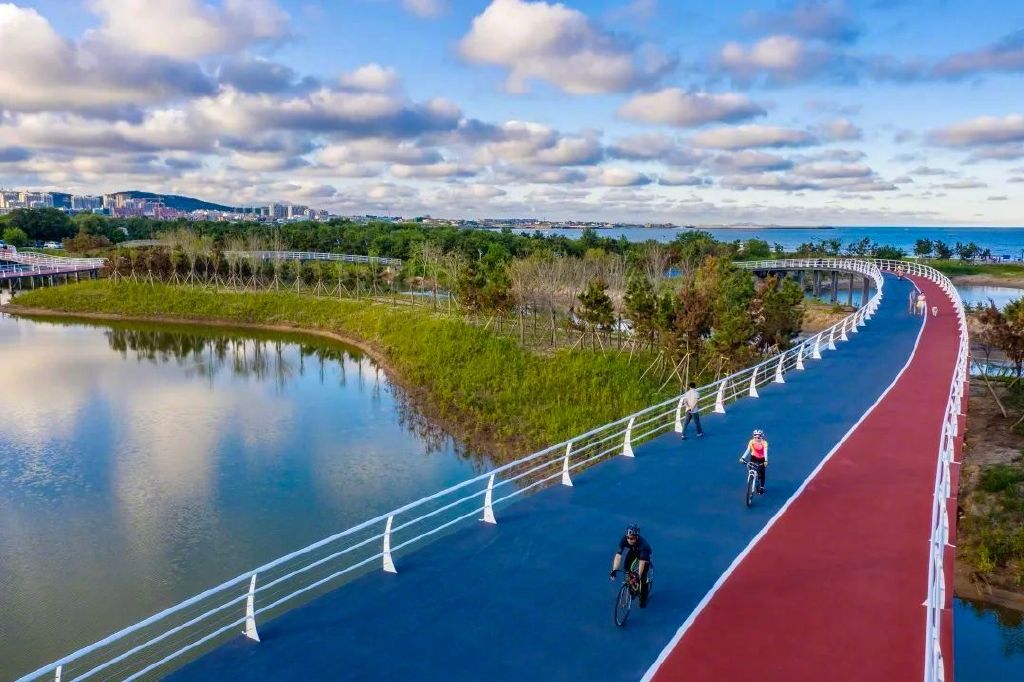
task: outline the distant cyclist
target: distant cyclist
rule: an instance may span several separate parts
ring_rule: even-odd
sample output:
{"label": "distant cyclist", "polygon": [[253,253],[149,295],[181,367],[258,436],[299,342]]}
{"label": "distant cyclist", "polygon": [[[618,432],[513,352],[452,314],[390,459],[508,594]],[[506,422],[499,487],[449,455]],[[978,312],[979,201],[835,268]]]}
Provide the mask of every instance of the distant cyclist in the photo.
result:
{"label": "distant cyclist", "polygon": [[749,460],[757,466],[758,474],[758,478],[759,494],[763,494],[765,487],[766,472],[765,472],[768,461],[768,442],[764,437],[764,432],[759,429],[753,431],[752,437],[742,455],[739,461],[745,464]]}
{"label": "distant cyclist", "polygon": [[[651,565],[652,547],[640,534],[640,529],[638,525],[632,523],[626,530],[620,541],[618,550],[614,556],[610,578],[614,582],[621,564],[627,570],[636,570],[641,579],[640,608],[645,608],[649,591],[648,570]],[[623,562],[623,553],[626,557]],[[634,563],[637,567],[633,568]]]}

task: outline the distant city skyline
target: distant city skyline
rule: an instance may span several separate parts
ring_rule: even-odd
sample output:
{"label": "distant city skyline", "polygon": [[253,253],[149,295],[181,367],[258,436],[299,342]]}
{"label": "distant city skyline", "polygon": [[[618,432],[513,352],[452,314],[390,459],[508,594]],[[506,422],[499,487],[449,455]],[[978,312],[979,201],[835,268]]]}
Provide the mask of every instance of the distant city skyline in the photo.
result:
{"label": "distant city skyline", "polygon": [[300,0],[20,0],[0,7],[0,186],[98,196],[123,188],[196,197],[231,206],[291,204],[341,215],[432,215],[453,218],[520,217],[625,223],[836,225],[1024,225],[1024,7],[1013,2],[921,0],[767,0],[699,5],[661,0],[342,0],[335,2]]}

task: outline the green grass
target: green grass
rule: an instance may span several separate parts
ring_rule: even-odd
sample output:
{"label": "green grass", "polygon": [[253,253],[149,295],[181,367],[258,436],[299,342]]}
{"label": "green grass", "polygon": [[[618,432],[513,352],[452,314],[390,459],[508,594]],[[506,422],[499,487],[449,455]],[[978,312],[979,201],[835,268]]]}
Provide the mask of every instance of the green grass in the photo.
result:
{"label": "green grass", "polygon": [[235,293],[162,285],[119,283],[102,280],[25,292],[16,298],[17,305],[74,313],[105,313],[135,316],[294,326],[298,328],[335,332],[364,341],[378,350],[397,373],[400,383],[425,400],[426,413],[448,426],[473,449],[492,445],[504,454],[519,454],[560,441],[598,425],[612,421],[675,394],[673,385],[661,390],[661,380],[650,375],[640,378],[649,363],[623,354],[562,350],[545,356],[520,347],[517,342],[454,318],[433,315],[422,309],[277,292],[261,293]]}
{"label": "green grass", "polygon": [[1018,587],[1024,586],[1024,461],[1019,456],[1016,461],[1006,464],[994,464],[983,469],[980,473],[977,490],[971,495],[970,512],[961,520],[960,545],[962,555],[975,570],[990,579],[997,574],[1007,574]]}
{"label": "green grass", "polygon": [[928,260],[923,262],[935,268],[949,276],[980,275],[988,275],[992,277],[1010,279],[1015,278],[1024,278],[1024,264],[1010,264],[1006,263],[984,264],[964,262],[957,260]]}

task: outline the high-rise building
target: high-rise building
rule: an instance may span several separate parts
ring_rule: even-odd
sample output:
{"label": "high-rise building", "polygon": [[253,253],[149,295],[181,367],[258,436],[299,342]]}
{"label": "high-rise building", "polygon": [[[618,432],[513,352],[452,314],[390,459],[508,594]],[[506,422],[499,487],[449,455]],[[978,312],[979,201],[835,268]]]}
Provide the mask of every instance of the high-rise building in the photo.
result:
{"label": "high-rise building", "polygon": [[103,198],[90,195],[71,195],[71,210],[76,211],[90,211],[101,208],[103,204]]}

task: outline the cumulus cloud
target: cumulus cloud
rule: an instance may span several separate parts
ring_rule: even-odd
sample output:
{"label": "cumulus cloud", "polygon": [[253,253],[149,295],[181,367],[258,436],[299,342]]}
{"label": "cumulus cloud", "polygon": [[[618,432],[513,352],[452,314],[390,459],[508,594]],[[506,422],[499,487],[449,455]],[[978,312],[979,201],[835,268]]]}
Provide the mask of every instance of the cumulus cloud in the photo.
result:
{"label": "cumulus cloud", "polygon": [[478,161],[484,164],[506,161],[527,165],[556,166],[594,165],[602,160],[604,152],[599,140],[595,134],[586,134],[574,136],[564,136],[554,129],[538,123],[519,121],[509,121],[497,128],[492,135],[493,141],[480,148],[477,155]]}
{"label": "cumulus cloud", "polygon": [[711,179],[703,176],[691,175],[676,172],[668,171],[658,175],[658,184],[665,186],[687,186],[691,187],[708,186],[712,184]]}
{"label": "cumulus cloud", "polygon": [[935,144],[952,147],[968,147],[1018,142],[1024,141],[1024,114],[1010,114],[1004,117],[983,116],[932,131],[929,136],[930,141]]}
{"label": "cumulus cloud", "polygon": [[870,177],[874,175],[872,169],[864,164],[818,163],[799,165],[793,169],[794,173],[804,177],[819,179],[856,178]]}
{"label": "cumulus cloud", "polygon": [[956,78],[975,75],[987,72],[1024,72],[1024,28],[1005,37],[995,44],[977,50],[957,53],[938,62],[933,69],[934,74],[939,77]]}
{"label": "cumulus cloud", "polygon": [[794,165],[792,161],[778,155],[752,150],[742,150],[742,151],[717,154],[712,161],[712,166],[719,171],[729,173],[747,173],[785,170],[790,168]]}
{"label": "cumulus cloud", "polygon": [[12,146],[10,147],[0,147],[0,163],[14,163],[24,161],[30,158],[32,154],[28,148]]}
{"label": "cumulus cloud", "polygon": [[749,47],[736,42],[729,42],[722,49],[714,65],[716,70],[729,76],[738,82],[747,83],[762,80],[770,84],[790,84],[811,78],[826,71],[835,62],[836,56],[827,49],[810,46],[796,37],[785,35],[774,35],[761,40]]}
{"label": "cumulus cloud", "polygon": [[618,115],[622,118],[646,123],[670,125],[680,127],[695,127],[711,122],[736,122],[766,115],[766,111],[744,95],[732,93],[687,92],[678,88],[667,88],[655,92],[636,95],[619,108]]}
{"label": "cumulus cloud", "polygon": [[480,169],[451,162],[435,162],[437,163],[412,165],[408,164],[395,164],[390,167],[390,172],[394,177],[403,178],[443,178],[470,177],[478,173]]}
{"label": "cumulus cloud", "polygon": [[818,135],[823,139],[831,141],[849,141],[862,139],[863,131],[857,126],[847,119],[840,118],[818,126],[817,131]]}
{"label": "cumulus cloud", "polygon": [[436,198],[442,202],[471,203],[490,200],[507,195],[505,190],[497,186],[477,183],[471,184],[458,184],[450,186],[438,192]]}
{"label": "cumulus cloud", "polygon": [[399,85],[399,78],[396,70],[390,67],[383,67],[375,63],[369,63],[347,73],[342,74],[338,80],[343,87],[358,90],[384,92],[393,90]]}
{"label": "cumulus cloud", "polygon": [[532,79],[546,80],[568,93],[585,94],[628,91],[655,81],[675,66],[675,61],[653,48],[639,50],[616,35],[601,30],[583,13],[560,4],[519,0],[495,0],[473,20],[471,30],[459,43],[459,53],[470,63],[496,65],[507,70],[506,88],[513,92],[525,92]]}
{"label": "cumulus cloud", "polygon": [[813,182],[798,178],[792,178],[777,174],[769,173],[760,173],[726,176],[720,181],[720,185],[729,189],[742,190],[754,189],[759,190],[790,191],[810,190],[819,189],[819,185]]}
{"label": "cumulus cloud", "polygon": [[796,147],[816,144],[817,140],[808,132],[772,126],[752,125],[739,126],[718,128],[696,134],[691,141],[696,147],[735,150],[740,149],[774,147]]}
{"label": "cumulus cloud", "polygon": [[[228,59],[220,65],[217,75],[219,81],[242,92],[253,94],[260,93],[280,93],[299,86],[300,80],[296,72],[286,65],[263,58],[250,55],[243,55],[236,58]],[[308,78],[301,81],[301,85],[313,87],[317,84],[314,79]]]}
{"label": "cumulus cloud", "polygon": [[503,183],[516,183],[554,185],[566,185],[582,183],[588,179],[587,174],[578,168],[542,168],[538,167],[509,165],[501,167],[495,170],[494,177],[495,181]]}
{"label": "cumulus cloud", "polygon": [[289,15],[271,0],[224,0],[219,7],[194,0],[91,0],[89,7],[101,18],[102,26],[87,35],[87,39],[118,46],[133,53],[181,59],[195,59],[217,54],[236,52],[254,43],[283,40],[289,36]]}
{"label": "cumulus cloud", "polygon": [[618,139],[607,147],[607,155],[612,158],[635,161],[658,160],[669,165],[678,166],[690,166],[698,164],[705,158],[706,153],[700,150],[695,150],[684,144],[675,138],[664,134],[655,133],[631,136]]}
{"label": "cumulus cloud", "polygon": [[45,18],[34,10],[9,4],[0,4],[0,105],[0,109],[19,111],[67,110],[110,116],[136,110],[141,106],[174,98],[212,94],[216,88],[211,78],[196,64],[171,59],[124,52],[120,49],[95,44],[81,45],[60,36]]}
{"label": "cumulus cloud", "polygon": [[651,183],[651,178],[643,173],[632,169],[617,167],[605,167],[597,170],[593,176],[593,180],[602,185],[610,187],[631,187],[647,185]]}
{"label": "cumulus cloud", "polygon": [[846,6],[846,2],[838,1],[803,0],[794,4],[786,11],[750,11],[742,16],[742,24],[749,30],[761,33],[783,33],[822,41],[847,43],[855,41],[861,33],[861,29]]}
{"label": "cumulus cloud", "polygon": [[989,186],[986,183],[971,179],[962,179],[940,184],[939,186],[945,189],[970,189],[985,188]]}

